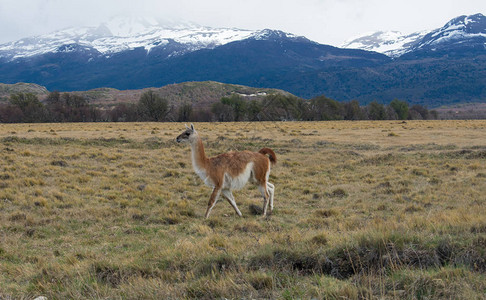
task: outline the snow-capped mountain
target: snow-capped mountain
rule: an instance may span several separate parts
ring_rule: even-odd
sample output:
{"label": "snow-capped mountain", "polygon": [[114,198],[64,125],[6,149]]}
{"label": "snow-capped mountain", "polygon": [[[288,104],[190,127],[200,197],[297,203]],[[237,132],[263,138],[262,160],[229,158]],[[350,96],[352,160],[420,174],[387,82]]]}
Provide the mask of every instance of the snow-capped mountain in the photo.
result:
{"label": "snow-capped mountain", "polygon": [[95,27],[70,28],[49,34],[0,45],[0,82],[12,83],[19,82],[29,82],[38,83],[52,90],[83,90],[101,87],[110,87],[122,89],[134,89],[186,81],[202,81],[209,80],[261,86],[257,81],[264,80],[274,81],[283,76],[293,76],[297,72],[343,66],[374,66],[390,59],[385,56],[377,53],[351,49],[342,49],[326,45],[321,45],[306,38],[277,30],[246,30],[231,28],[212,28],[199,26],[192,24],[161,24],[155,20],[118,18]]}
{"label": "snow-capped mountain", "polygon": [[422,31],[404,35],[396,31],[368,33],[358,37],[350,39],[341,46],[344,48],[360,49],[382,53],[394,58],[399,57],[405,54],[417,51],[422,54],[424,51],[433,52],[444,50],[450,51],[459,49],[463,50],[480,49],[486,49],[486,18],[482,13],[469,16],[461,16],[453,19],[442,27],[434,30]]}
{"label": "snow-capped mountain", "polygon": [[188,24],[161,24],[157,21],[144,19],[116,19],[95,27],[71,28],[40,36],[0,45],[0,82],[7,83],[28,82],[43,85],[49,90],[70,91],[107,87],[121,89],[136,89],[161,86],[178,82],[207,80],[251,86],[283,89],[301,97],[310,98],[322,94],[338,100],[348,100],[355,99],[364,103],[374,100],[388,102],[395,98],[433,106],[464,101],[484,101],[486,97],[486,18],[480,14],[455,18],[442,27],[432,31],[406,35],[382,32],[351,40],[346,47],[366,49],[345,49],[317,43],[301,37],[275,30],[263,30],[257,31],[226,28],[211,28]]}
{"label": "snow-capped mountain", "polygon": [[458,47],[462,48],[467,47],[474,48],[479,46],[479,48],[486,49],[486,17],[482,13],[469,16],[461,16],[453,19],[442,27],[432,31],[427,34],[410,47],[410,51],[425,50],[436,51],[446,49],[450,50]]}
{"label": "snow-capped mountain", "polygon": [[[230,43],[251,38],[256,39],[270,39],[276,37],[298,38],[309,41],[303,37],[298,37],[291,34],[272,30],[250,30],[231,28],[213,28],[189,24],[161,23],[155,19],[145,18],[130,18],[118,17],[94,27],[69,28],[44,35],[26,38],[16,41],[0,45],[0,61],[12,61],[19,58],[28,58],[50,53],[71,52],[75,51],[84,53],[86,59],[102,56],[108,57],[117,53],[142,48],[148,53],[155,49],[159,49],[159,55],[166,57],[174,57],[202,49],[210,49]],[[460,16],[450,21],[443,27],[433,30],[425,30],[409,34],[405,34],[395,31],[381,31],[362,35],[349,39],[340,48],[357,49],[379,52],[393,58],[397,58],[411,52],[436,51],[444,48],[448,49],[458,47],[484,47],[486,38],[486,17],[480,14],[469,16]]]}
{"label": "snow-capped mountain", "polygon": [[407,52],[407,50],[419,40],[423,38],[430,31],[422,31],[409,34],[403,34],[397,31],[377,31],[379,32],[367,33],[347,40],[341,47],[344,48],[359,49],[378,52],[393,57],[398,57]]}
{"label": "snow-capped mountain", "polygon": [[[115,18],[96,27],[70,28],[39,36],[21,39],[21,40],[0,45],[0,58],[10,61],[19,58],[31,57],[48,53],[65,52],[83,49],[92,50],[97,54],[108,56],[117,53],[138,48],[143,48],[149,53],[153,48],[167,46],[172,43],[177,45],[167,56],[175,56],[202,49],[210,49],[232,42],[246,39],[252,37],[256,39],[268,37],[272,30],[249,30],[230,28],[216,28],[204,27],[192,24],[174,25],[163,25],[153,19],[139,18]],[[288,37],[297,37],[291,34],[279,32]]]}

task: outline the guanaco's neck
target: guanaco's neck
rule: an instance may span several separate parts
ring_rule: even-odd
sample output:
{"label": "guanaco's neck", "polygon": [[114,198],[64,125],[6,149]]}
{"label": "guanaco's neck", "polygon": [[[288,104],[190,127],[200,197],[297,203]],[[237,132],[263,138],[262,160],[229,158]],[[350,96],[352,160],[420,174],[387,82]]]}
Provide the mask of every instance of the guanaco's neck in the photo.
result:
{"label": "guanaco's neck", "polygon": [[206,169],[208,161],[208,159],[205,154],[204,147],[202,141],[199,136],[195,141],[191,143],[192,159],[192,163],[195,170]]}

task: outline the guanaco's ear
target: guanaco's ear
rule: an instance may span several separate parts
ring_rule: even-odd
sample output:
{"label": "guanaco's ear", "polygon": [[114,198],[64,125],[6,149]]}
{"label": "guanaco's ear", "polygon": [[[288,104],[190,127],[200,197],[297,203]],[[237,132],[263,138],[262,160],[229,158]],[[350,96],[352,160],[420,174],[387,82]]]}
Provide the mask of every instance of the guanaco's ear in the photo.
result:
{"label": "guanaco's ear", "polygon": [[191,128],[194,132],[195,131],[194,126],[191,122]]}
{"label": "guanaco's ear", "polygon": [[185,125],[186,129],[190,129],[187,125],[186,123]]}

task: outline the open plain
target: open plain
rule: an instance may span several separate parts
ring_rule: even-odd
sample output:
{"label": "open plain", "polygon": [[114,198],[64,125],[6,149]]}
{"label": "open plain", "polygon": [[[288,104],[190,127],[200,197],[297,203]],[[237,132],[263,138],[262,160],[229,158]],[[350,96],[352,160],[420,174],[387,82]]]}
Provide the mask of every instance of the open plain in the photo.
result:
{"label": "open plain", "polygon": [[31,299],[40,295],[52,299],[178,299],[182,298],[275,299],[486,299],[486,121],[345,121],[327,122],[195,123],[209,156],[235,150],[257,150],[267,146],[275,151],[278,161],[269,178],[275,184],[275,210],[267,219],[255,213],[254,206],[263,204],[258,189],[250,184],[234,194],[243,217],[239,218],[227,202],[221,198],[207,220],[204,216],[211,189],[203,184],[192,169],[189,145],[176,144],[175,139],[185,128],[182,123],[76,123],[54,124],[0,124],[0,299]]}

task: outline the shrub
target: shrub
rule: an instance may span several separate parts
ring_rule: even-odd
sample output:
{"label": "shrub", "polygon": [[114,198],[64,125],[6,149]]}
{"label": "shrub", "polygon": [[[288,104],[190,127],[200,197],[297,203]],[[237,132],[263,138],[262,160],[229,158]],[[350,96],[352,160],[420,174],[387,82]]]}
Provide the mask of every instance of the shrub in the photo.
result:
{"label": "shrub", "polygon": [[139,101],[137,106],[140,117],[145,121],[161,121],[165,120],[165,118],[169,111],[168,107],[168,103],[166,99],[164,99],[153,91],[150,90],[142,94]]}
{"label": "shrub", "polygon": [[408,103],[404,101],[401,101],[397,99],[395,99],[391,101],[390,105],[396,113],[398,117],[398,119],[403,120],[409,119],[408,118],[409,114],[409,110]]}

